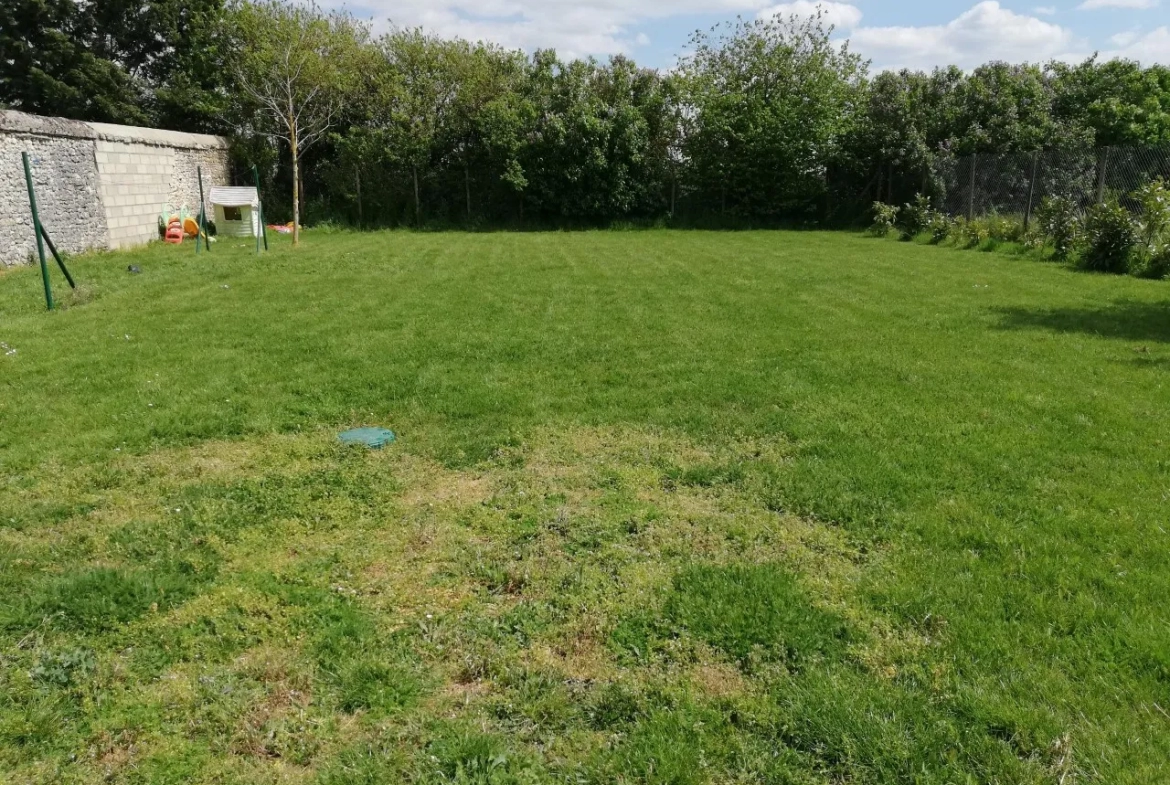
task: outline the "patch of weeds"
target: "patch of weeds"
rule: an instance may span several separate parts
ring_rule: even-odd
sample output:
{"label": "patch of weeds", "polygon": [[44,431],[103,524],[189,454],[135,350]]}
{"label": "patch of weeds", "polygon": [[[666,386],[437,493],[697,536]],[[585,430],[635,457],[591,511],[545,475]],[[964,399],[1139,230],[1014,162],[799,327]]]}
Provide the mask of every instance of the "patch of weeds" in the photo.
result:
{"label": "patch of weeds", "polygon": [[405,780],[403,772],[407,765],[400,751],[394,748],[375,743],[368,743],[344,749],[337,754],[320,773],[317,780],[320,785],[384,785]]}
{"label": "patch of weeds", "polygon": [[522,592],[528,581],[528,576],[524,564],[514,560],[480,559],[471,570],[473,578],[490,592],[494,594],[505,594],[514,595]]}
{"label": "patch of weeds", "polygon": [[23,756],[20,750],[43,749],[61,744],[64,730],[69,727],[69,719],[76,711],[70,699],[56,691],[39,689],[31,694],[17,696],[9,693],[0,698],[0,763],[5,760],[14,765],[13,753]]}
{"label": "patch of weeds", "polygon": [[215,567],[220,560],[219,554],[190,520],[161,521],[133,521],[122,526],[109,536],[108,545],[112,553],[132,563],[164,562],[182,560],[206,569]]}
{"label": "patch of weeds", "polygon": [[840,619],[811,605],[793,578],[778,565],[699,566],[688,568],[675,577],[672,590],[664,606],[664,619],[676,629],[685,631],[744,664],[757,652],[770,659],[775,658],[795,665],[820,655],[840,655],[849,633]]}
{"label": "patch of weeds", "polygon": [[360,656],[345,662],[338,668],[336,676],[339,708],[348,714],[360,710],[371,710],[381,712],[388,712],[406,707],[412,704],[421,691],[420,681],[416,673],[401,665],[384,662],[375,654],[367,656]]}
{"label": "patch of weeds", "polygon": [[366,650],[377,642],[377,631],[371,616],[351,600],[323,593],[319,603],[310,609],[299,622],[311,636],[310,650],[320,664],[327,668],[332,664]]}
{"label": "patch of weeds", "polygon": [[427,784],[450,783],[457,785],[530,785],[541,781],[540,773],[532,762],[512,750],[500,736],[459,728],[448,728],[438,732],[427,746],[425,758],[417,777],[418,782]]}
{"label": "patch of weeds", "polygon": [[176,748],[170,746],[146,756],[136,765],[127,769],[127,773],[124,781],[130,785],[187,785],[192,782],[204,781],[206,772],[212,762],[211,753],[207,748],[193,744],[186,744]]}
{"label": "patch of weeds", "polygon": [[727,738],[731,732],[724,717],[717,713],[685,705],[668,710],[658,710],[637,722],[613,751],[604,756],[595,766],[597,781],[621,781],[626,779],[648,785],[700,785],[710,780],[711,767],[727,757]]}
{"label": "patch of weeds", "polygon": [[294,620],[294,627],[303,631],[308,639],[307,652],[311,655],[323,677],[323,683],[332,689],[338,707],[347,714],[362,710],[390,712],[410,705],[423,690],[423,682],[417,669],[409,664],[413,658],[406,632],[388,638],[380,634],[371,614],[353,600],[319,588],[295,584],[269,585],[286,601],[304,609]]}
{"label": "patch of weeds", "polygon": [[515,668],[505,671],[500,679],[500,685],[505,691],[491,703],[491,709],[497,720],[519,727],[530,725],[540,728],[542,732],[557,732],[565,730],[576,722],[579,712],[578,704],[563,676],[539,669],[529,668]]}
{"label": "patch of weeds", "polygon": [[85,649],[71,649],[62,651],[42,653],[34,667],[30,670],[29,675],[33,682],[48,686],[63,688],[69,687],[88,677],[96,667],[96,661],[92,651]]}
{"label": "patch of weeds", "polygon": [[14,508],[0,508],[0,530],[5,528],[22,532],[35,527],[56,525],[75,518],[83,517],[98,508],[95,504],[75,502],[37,501],[22,505],[19,511]]}
{"label": "patch of weeds", "polygon": [[609,730],[629,724],[644,716],[645,712],[640,695],[633,688],[621,683],[607,683],[594,690],[589,697],[585,710],[590,726],[597,730]]}
{"label": "patch of weeds", "polygon": [[657,615],[647,610],[639,610],[628,613],[620,620],[610,635],[610,644],[620,654],[638,661],[645,661],[657,647],[659,637],[667,633]]}
{"label": "patch of weeds", "polygon": [[783,743],[814,756],[829,773],[867,783],[906,782],[942,783],[953,782],[985,782],[997,779],[1015,782],[1045,782],[1037,761],[1021,759],[1018,750],[986,729],[948,714],[919,697],[843,666],[820,668],[774,685],[770,692],[775,696],[779,710],[775,729]]}
{"label": "patch of weeds", "polygon": [[496,618],[494,626],[498,634],[502,635],[514,641],[519,646],[527,646],[533,638],[552,626],[562,614],[558,614],[548,603],[532,600],[525,600],[517,603]]}
{"label": "patch of weeds", "polygon": [[361,453],[343,451],[336,456],[341,466],[326,465],[296,475],[273,474],[232,482],[210,481],[187,486],[167,501],[168,507],[182,515],[191,529],[203,534],[213,534],[229,542],[234,541],[243,530],[284,519],[315,520],[322,517],[322,511],[333,502],[355,505],[361,510],[373,508],[377,499]]}
{"label": "patch of weeds", "polygon": [[677,487],[695,487],[704,488],[735,484],[742,481],[745,476],[744,467],[739,463],[704,463],[685,468],[671,466],[663,472],[662,483],[664,489],[671,490]]}
{"label": "patch of weeds", "polygon": [[198,738],[212,743],[229,738],[249,706],[262,700],[264,689],[260,683],[246,675],[222,667],[205,669],[181,694],[181,700],[187,703],[185,714],[185,732],[191,738]]}
{"label": "patch of weeds", "polygon": [[163,623],[149,625],[136,631],[131,641],[134,667],[144,674],[157,674],[174,663],[196,661],[211,663],[224,663],[244,651],[263,642],[266,632],[271,630],[272,618],[263,607],[252,608],[233,601],[224,605],[217,603],[212,607],[187,620],[166,619]]}
{"label": "patch of weeds", "polygon": [[138,618],[151,611],[165,611],[180,604],[196,594],[214,577],[215,569],[201,570],[191,562],[178,561],[155,565],[150,568],[124,569],[103,567],[66,575],[46,581],[29,591],[11,617],[0,622],[0,626],[11,628],[26,628],[34,626],[44,618],[56,617],[63,627],[92,632],[106,631]]}
{"label": "patch of weeds", "polygon": [[475,682],[495,679],[505,674],[514,656],[515,645],[510,645],[494,637],[478,635],[468,629],[455,633],[450,644],[445,645],[447,659],[453,659],[456,665],[455,682],[462,684],[470,684]]}
{"label": "patch of weeds", "polygon": [[168,502],[168,507],[178,510],[192,529],[215,534],[230,542],[241,530],[295,514],[298,508],[297,497],[300,489],[294,481],[279,474],[263,478],[232,483],[208,482],[185,487],[179,494]]}

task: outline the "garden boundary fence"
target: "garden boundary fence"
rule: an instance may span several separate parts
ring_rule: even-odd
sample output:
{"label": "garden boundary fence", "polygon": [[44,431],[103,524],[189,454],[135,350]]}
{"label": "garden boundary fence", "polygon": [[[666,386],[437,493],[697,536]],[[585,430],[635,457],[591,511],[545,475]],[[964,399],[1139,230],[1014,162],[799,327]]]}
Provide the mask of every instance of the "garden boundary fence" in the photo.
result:
{"label": "garden boundary fence", "polygon": [[1140,205],[1130,196],[1134,190],[1156,178],[1170,180],[1170,145],[1158,146],[1120,146],[1073,150],[1051,150],[1028,153],[980,154],[940,161],[935,168],[935,206],[946,214],[971,220],[987,215],[1018,216],[1028,229],[1037,208],[1046,196],[1070,198],[1082,211],[1111,197],[1117,197],[1122,205],[1137,213]]}

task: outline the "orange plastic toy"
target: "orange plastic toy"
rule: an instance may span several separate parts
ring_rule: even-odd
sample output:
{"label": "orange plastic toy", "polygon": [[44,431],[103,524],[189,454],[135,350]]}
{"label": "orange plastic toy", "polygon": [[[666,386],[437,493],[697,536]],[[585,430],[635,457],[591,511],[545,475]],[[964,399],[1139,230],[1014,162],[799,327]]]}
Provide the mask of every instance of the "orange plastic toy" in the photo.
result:
{"label": "orange plastic toy", "polygon": [[165,242],[175,244],[179,244],[182,242],[184,235],[182,224],[178,217],[174,217],[169,220],[164,238]]}

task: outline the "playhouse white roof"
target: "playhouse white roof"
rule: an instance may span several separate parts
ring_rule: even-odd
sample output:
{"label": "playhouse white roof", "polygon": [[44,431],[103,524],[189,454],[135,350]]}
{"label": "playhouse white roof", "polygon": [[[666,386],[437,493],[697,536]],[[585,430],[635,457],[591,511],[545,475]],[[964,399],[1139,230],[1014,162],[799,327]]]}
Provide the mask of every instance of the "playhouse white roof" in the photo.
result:
{"label": "playhouse white roof", "polygon": [[255,206],[259,200],[257,188],[249,186],[234,187],[230,186],[211,186],[208,200],[211,204],[232,207]]}

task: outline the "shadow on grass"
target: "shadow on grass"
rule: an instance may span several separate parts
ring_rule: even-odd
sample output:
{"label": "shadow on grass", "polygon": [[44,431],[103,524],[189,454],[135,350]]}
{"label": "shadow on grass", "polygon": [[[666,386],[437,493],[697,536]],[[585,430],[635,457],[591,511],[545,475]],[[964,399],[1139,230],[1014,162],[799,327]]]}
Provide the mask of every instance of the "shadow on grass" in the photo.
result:
{"label": "shadow on grass", "polygon": [[1059,332],[1082,333],[1126,340],[1163,342],[1170,343],[1170,300],[1162,303],[1121,301],[1095,307],[1046,309],[1042,310],[1017,307],[996,309],[1001,317],[1000,328],[1005,329],[1044,329]]}

